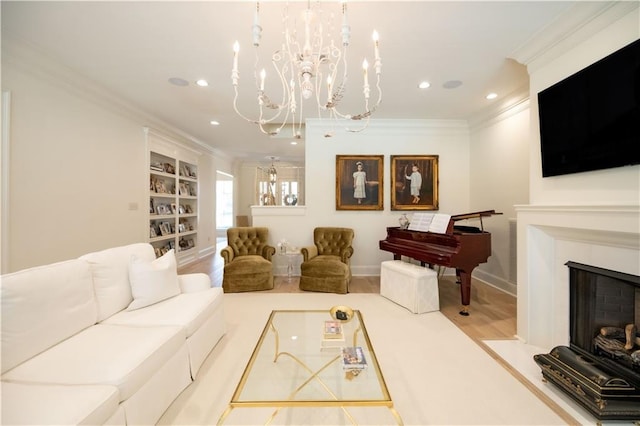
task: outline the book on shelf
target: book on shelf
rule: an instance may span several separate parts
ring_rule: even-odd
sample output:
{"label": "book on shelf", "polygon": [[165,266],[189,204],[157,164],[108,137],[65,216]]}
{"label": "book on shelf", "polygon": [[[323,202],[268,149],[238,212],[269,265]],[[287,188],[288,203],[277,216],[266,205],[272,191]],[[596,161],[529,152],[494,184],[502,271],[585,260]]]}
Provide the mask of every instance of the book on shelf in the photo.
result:
{"label": "book on shelf", "polygon": [[353,347],[342,347],[342,358],[343,368],[347,370],[352,369],[363,369],[367,367],[367,362],[362,347],[358,346]]}
{"label": "book on shelf", "polygon": [[342,330],[342,324],[338,321],[329,320],[324,322],[323,335],[324,339],[327,340],[342,339],[344,338]]}

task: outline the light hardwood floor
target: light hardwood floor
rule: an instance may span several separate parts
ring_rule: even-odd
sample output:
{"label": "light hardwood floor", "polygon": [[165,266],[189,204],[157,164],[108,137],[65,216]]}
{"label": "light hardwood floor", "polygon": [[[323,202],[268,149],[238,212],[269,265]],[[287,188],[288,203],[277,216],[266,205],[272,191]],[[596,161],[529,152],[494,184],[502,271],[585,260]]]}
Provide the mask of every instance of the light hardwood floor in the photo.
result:
{"label": "light hardwood floor", "polygon": [[[477,280],[472,279],[472,288],[470,310],[470,315],[466,317],[459,315],[460,307],[460,291],[454,277],[446,276],[439,278],[440,311],[470,337],[478,341],[488,339],[513,339],[516,332],[516,298]],[[223,267],[223,260],[219,253],[226,244],[225,239],[220,239],[215,254],[180,268],[179,273],[191,273],[200,272],[208,274],[211,278],[214,286],[220,287],[222,283]],[[350,293],[379,293],[380,288],[379,276],[354,276],[349,287]],[[294,277],[290,280],[285,277],[275,277],[274,289],[267,292],[302,292],[298,287],[298,278]]]}

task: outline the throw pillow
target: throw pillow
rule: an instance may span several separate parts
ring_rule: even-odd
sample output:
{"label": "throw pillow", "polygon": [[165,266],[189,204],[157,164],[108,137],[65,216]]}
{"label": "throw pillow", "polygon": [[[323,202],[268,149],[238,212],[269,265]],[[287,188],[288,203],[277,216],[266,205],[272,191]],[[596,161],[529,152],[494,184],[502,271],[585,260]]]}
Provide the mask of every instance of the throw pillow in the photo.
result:
{"label": "throw pillow", "polygon": [[126,309],[129,311],[139,309],[156,303],[179,294],[180,292],[177,275],[177,265],[173,248],[161,257],[150,262],[141,259],[134,255],[131,258],[129,269],[129,276],[133,300]]}

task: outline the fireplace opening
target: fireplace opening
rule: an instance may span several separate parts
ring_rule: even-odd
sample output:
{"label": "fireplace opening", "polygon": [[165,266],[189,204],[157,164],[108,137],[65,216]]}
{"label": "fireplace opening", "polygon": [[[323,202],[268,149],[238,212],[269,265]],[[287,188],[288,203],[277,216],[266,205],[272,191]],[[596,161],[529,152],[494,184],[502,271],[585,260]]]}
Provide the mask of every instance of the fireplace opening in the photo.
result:
{"label": "fireplace opening", "polygon": [[640,277],[584,264],[568,261],[570,298],[570,347],[562,346],[554,348],[550,353],[533,356],[541,368],[544,379],[558,386],[601,420],[640,420],[640,342],[638,331],[640,324]]}
{"label": "fireplace opening", "polygon": [[570,272],[570,347],[580,353],[585,352],[599,358],[601,362],[619,371],[618,374],[628,378],[640,388],[640,346],[637,342],[637,325],[639,324],[640,296],[640,283],[638,277],[613,271],[572,262],[567,262]]}

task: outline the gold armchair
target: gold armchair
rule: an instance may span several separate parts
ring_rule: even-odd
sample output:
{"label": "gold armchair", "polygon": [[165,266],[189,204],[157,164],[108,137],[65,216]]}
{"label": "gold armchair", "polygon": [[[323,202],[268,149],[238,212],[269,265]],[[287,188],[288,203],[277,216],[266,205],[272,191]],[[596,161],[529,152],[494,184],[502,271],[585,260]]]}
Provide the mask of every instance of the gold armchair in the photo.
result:
{"label": "gold armchair", "polygon": [[275,252],[275,247],[268,245],[268,228],[260,227],[236,227],[227,229],[227,236],[228,246],[222,249],[220,253],[224,260],[223,289],[225,293],[242,292],[273,289],[274,285],[271,259]]}
{"label": "gold armchair", "polygon": [[303,261],[301,265],[300,289],[308,291],[328,292],[344,294],[348,293],[348,286],[351,280],[350,259],[353,253],[352,242],[354,235],[353,229],[349,228],[325,227],[314,228],[314,245],[302,248]]}

